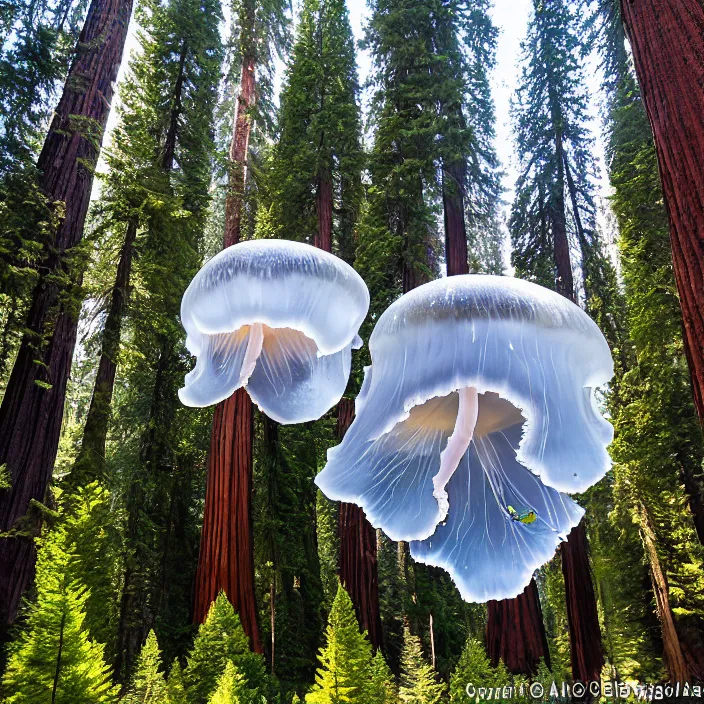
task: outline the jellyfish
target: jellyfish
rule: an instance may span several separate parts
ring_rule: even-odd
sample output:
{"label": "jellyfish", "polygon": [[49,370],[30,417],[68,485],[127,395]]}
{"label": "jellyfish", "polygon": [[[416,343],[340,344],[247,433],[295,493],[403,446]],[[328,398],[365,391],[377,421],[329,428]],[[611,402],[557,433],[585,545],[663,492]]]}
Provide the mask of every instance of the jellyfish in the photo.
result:
{"label": "jellyfish", "polygon": [[345,262],[329,253],[305,244],[286,240],[251,240],[231,246],[208,261],[190,283],[182,299],[181,318],[187,334],[186,347],[197,359],[194,369],[187,374],[179,396],[184,405],[199,407],[215,404],[227,398],[237,389],[244,386],[257,406],[271,418],[281,423],[295,423],[318,419],[339,401],[346,387],[350,372],[351,350],[362,346],[357,332],[369,308],[369,293],[361,277]]}
{"label": "jellyfish", "polygon": [[340,445],[328,451],[328,462],[315,482],[329,498],[361,505],[371,523],[393,539],[409,541],[414,559],[447,569],[467,601],[509,598],[521,593],[537,567],[545,563],[585,513],[566,493],[581,492],[599,480],[611,466],[607,449],[614,429],[598,410],[598,388],[613,376],[613,364],[608,345],[595,323],[575,304],[556,293],[532,283],[508,277],[465,275],[440,279],[416,288],[396,301],[380,316],[369,342],[372,364],[366,368],[362,389],[356,401],[356,417]]}

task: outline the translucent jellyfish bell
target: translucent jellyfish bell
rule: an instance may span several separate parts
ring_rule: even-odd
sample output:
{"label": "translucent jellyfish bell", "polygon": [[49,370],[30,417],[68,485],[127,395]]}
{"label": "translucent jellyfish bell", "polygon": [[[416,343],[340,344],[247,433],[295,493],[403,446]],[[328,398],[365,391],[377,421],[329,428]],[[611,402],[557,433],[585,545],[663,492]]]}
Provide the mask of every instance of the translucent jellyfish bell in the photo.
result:
{"label": "translucent jellyfish bell", "polygon": [[339,401],[346,387],[350,371],[352,349],[362,345],[357,333],[369,307],[369,293],[361,277],[344,261],[322,250],[305,244],[284,240],[251,240],[229,247],[211,259],[196,275],[183,296],[180,316],[187,333],[187,349],[198,358],[195,367],[187,376],[178,396],[185,405],[199,407],[215,404],[229,397],[237,389],[245,385],[253,401],[271,418],[282,423],[294,423],[317,419]]}
{"label": "translucent jellyfish bell", "polygon": [[370,339],[372,365],[365,370],[365,380],[356,404],[357,416],[341,444],[328,452],[328,463],[315,482],[330,498],[360,504],[372,524],[383,529],[393,540],[409,540],[414,558],[449,570],[465,598],[475,601],[516,596],[528,582],[534,570],[550,558],[558,544],[580,520],[584,511],[562,492],[581,492],[604,476],[611,463],[606,448],[613,436],[612,426],[599,414],[594,390],[612,377],[613,365],[608,345],[597,326],[580,308],[558,294],[531,283],[507,277],[466,275],[437,280],[418,288],[396,301],[380,318]]}

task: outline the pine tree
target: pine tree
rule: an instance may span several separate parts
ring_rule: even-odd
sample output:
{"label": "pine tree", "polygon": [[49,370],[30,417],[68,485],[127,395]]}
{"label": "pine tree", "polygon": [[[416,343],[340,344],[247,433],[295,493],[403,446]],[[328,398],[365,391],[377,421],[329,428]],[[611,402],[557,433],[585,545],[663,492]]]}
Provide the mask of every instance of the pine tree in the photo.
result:
{"label": "pine tree", "polygon": [[71,553],[67,548],[67,537],[63,528],[56,528],[43,537],[38,553],[36,573],[37,581],[37,600],[28,610],[26,626],[12,646],[8,665],[2,680],[2,687],[8,704],[26,704],[30,702],[51,701],[57,704],[91,704],[115,702],[118,691],[110,683],[110,673],[103,658],[103,646],[89,639],[84,625],[87,594],[85,588],[70,576]]}
{"label": "pine tree", "polygon": [[345,702],[365,701],[369,686],[369,679],[371,660],[371,648],[365,635],[360,633],[352,602],[344,588],[340,584],[330,613],[326,630],[326,642],[319,652],[319,667],[317,672],[315,685],[304,701],[308,704],[334,704]]}
{"label": "pine tree", "polygon": [[482,643],[475,638],[470,637],[467,642],[457,665],[452,675],[450,685],[450,701],[454,704],[467,701],[467,685],[472,683],[476,688],[483,687],[495,687],[504,685],[509,683],[509,675],[503,663],[499,662],[498,667],[493,667]]}
{"label": "pine tree", "polygon": [[683,345],[679,302],[675,290],[666,211],[663,206],[656,151],[639,90],[631,71],[618,9],[613,3],[602,2],[602,50],[607,71],[608,112],[606,116],[610,180],[615,192],[612,201],[619,229],[618,243],[625,286],[626,314],[633,353],[619,383],[618,393],[612,402],[616,439],[613,445],[614,469],[614,509],[611,515],[620,533],[639,546],[648,564],[657,618],[660,623],[666,665],[671,679],[680,679],[699,666],[689,654],[701,648],[702,626],[700,606],[702,582],[692,578],[700,563],[704,508],[700,471],[702,453],[701,436],[694,406],[690,401],[689,379]]}
{"label": "pine tree", "polygon": [[401,663],[401,677],[399,693],[399,699],[404,704],[439,704],[443,699],[446,689],[444,684],[438,682],[432,667],[425,661],[422,653],[420,639],[416,636],[412,635],[407,627],[404,630],[404,642]]}
{"label": "pine tree", "polygon": [[167,704],[188,704],[188,699],[184,683],[182,670],[178,660],[174,660],[167,679],[166,694],[166,700]]}
{"label": "pine tree", "polygon": [[372,659],[370,670],[370,680],[369,689],[366,701],[370,704],[396,704],[398,700],[397,688],[391,671],[381,651],[378,649]]}
{"label": "pine tree", "polygon": [[224,592],[221,592],[212,606],[204,623],[200,626],[183,674],[189,699],[192,704],[206,704],[218,685],[218,680],[223,673],[228,662],[233,664],[246,680],[249,689],[260,692],[260,696],[265,693],[266,678],[263,659],[260,655],[250,652],[248,639],[241,625],[239,618]]}
{"label": "pine tree", "polygon": [[121,699],[122,704],[167,704],[167,687],[163,672],[161,672],[161,654],[155,633],[151,629],[140,652],[127,694]]}
{"label": "pine tree", "polygon": [[208,704],[244,704],[245,698],[246,681],[243,675],[238,671],[231,661],[228,661],[222,674],[218,681],[217,687],[213,694],[208,701]]}

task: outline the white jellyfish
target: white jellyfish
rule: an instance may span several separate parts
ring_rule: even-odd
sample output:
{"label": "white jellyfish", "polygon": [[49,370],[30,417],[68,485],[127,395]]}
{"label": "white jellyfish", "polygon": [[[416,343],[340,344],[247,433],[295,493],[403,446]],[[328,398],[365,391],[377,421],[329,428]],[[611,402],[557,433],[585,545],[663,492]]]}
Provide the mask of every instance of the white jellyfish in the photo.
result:
{"label": "white jellyfish", "polygon": [[464,598],[470,601],[507,598],[520,594],[536,568],[547,561],[584,512],[565,492],[580,492],[600,480],[611,464],[606,448],[613,436],[612,426],[599,413],[595,392],[614,375],[609,347],[595,323],[577,306],[556,293],[526,281],[505,277],[466,275],[437,280],[413,290],[391,305],[380,318],[370,339],[372,365],[366,368],[364,383],[356,404],[356,418],[340,445],[328,451],[328,463],[315,481],[328,497],[361,505],[373,525],[382,529],[394,540],[411,540],[411,554],[418,560],[445,568],[452,575]]}
{"label": "white jellyfish", "polygon": [[196,367],[187,375],[179,396],[184,405],[202,407],[217,403],[229,397],[237,389],[245,385],[253,401],[271,418],[282,423],[294,423],[318,419],[342,397],[348,381],[352,350],[362,345],[357,332],[369,308],[369,293],[361,277],[344,261],[322,250],[305,244],[283,240],[251,240],[229,247],[208,261],[193,279],[183,297],[180,316],[187,333],[187,349],[197,357]]}

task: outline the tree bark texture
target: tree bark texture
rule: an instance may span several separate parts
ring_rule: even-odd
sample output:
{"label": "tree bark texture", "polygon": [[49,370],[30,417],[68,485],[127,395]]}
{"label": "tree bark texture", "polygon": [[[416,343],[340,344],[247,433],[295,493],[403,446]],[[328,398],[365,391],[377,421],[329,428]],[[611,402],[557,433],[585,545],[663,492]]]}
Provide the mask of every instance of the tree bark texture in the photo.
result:
{"label": "tree bark texture", "polygon": [[704,423],[704,91],[704,6],[700,0],[622,0],[621,9],[646,110],[653,130],[665,203],[669,218],[674,271],[683,315],[685,351],[692,377],[694,400],[700,420]]}
{"label": "tree bark texture", "polygon": [[670,681],[683,683],[690,680],[690,673],[683,654],[679,637],[675,625],[674,618],[670,604],[667,578],[662,568],[657,552],[655,535],[650,517],[644,505],[639,506],[640,518],[640,529],[641,535],[650,567],[651,580],[658,618],[661,624],[664,658]]}
{"label": "tree bark texture", "polygon": [[328,252],[332,252],[333,199],[333,186],[330,174],[324,170],[319,177],[316,199],[317,203],[318,228],[315,234],[314,241],[315,246]]}
{"label": "tree bark texture", "polygon": [[486,647],[488,656],[495,667],[502,660],[509,671],[515,674],[532,675],[536,673],[540,659],[544,658],[546,664],[550,668],[550,658],[537,585],[533,578],[522,594],[513,599],[487,601]]}
{"label": "tree bark texture", "polygon": [[[363,509],[353,504],[342,502],[339,507],[338,532],[340,547],[340,559],[339,576],[354,605],[361,628],[366,631],[373,648],[380,648],[383,640],[379,604],[377,550],[376,532],[366,518]],[[338,404],[338,435],[341,440],[352,422],[354,415],[354,401],[344,397]]]}
{"label": "tree bark texture", "polygon": [[110,306],[103,330],[100,360],[84,429],[81,447],[69,477],[70,484],[75,487],[83,486],[104,476],[106,443],[112,398],[115,381],[122,323],[129,293],[130,278],[134,244],[137,232],[137,219],[133,218],[128,221],[124,241],[122,246],[112,293]]}
{"label": "tree bark texture", "polygon": [[252,477],[253,409],[247,390],[240,388],[230,397],[216,406],[212,430],[203,525],[195,590],[194,619],[196,623],[203,623],[210,607],[220,591],[224,590],[238,614],[255,652],[263,653],[259,632],[254,584],[254,552],[251,503]]}
{"label": "tree bark texture", "polygon": [[[204,517],[194,599],[194,621],[201,624],[219,591],[223,589],[238,613],[253,651],[264,653],[258,625],[254,575],[254,547],[251,500],[253,465],[253,406],[246,389],[240,388],[230,397],[216,406],[212,429]],[[253,51],[244,51],[239,91],[237,99],[229,158],[229,188],[226,200],[224,247],[232,246],[240,241],[252,111],[256,98],[256,57]],[[245,42],[254,43],[254,8],[252,0],[247,0],[244,12],[245,21],[241,29]]]}
{"label": "tree bark texture", "polygon": [[604,663],[604,659],[597,605],[589,561],[586,528],[583,521],[570,532],[567,541],[561,545],[562,570],[565,583],[565,590],[570,639],[571,664],[573,679],[584,682],[599,680]]}
{"label": "tree bark texture", "polygon": [[[21,343],[0,410],[0,465],[7,464],[12,480],[11,488],[0,493],[0,531],[6,531],[25,513],[31,499],[43,501],[53,468],[58,446],[67,383],[76,339],[79,303],[73,290],[67,297],[52,273],[72,277],[72,284],[81,282],[80,272],[67,274],[66,258],[82,238],[93,180],[93,170],[98,158],[132,10],[132,0],[92,0],[62,94],[38,160],[41,189],[49,201],[62,208],[54,240],[40,271],[40,279],[34,291],[26,326],[28,330]],[[33,575],[35,558],[33,544],[28,539],[5,539],[0,542],[0,629],[14,620],[22,593]]]}
{"label": "tree bark texture", "polygon": [[465,216],[464,193],[464,186],[466,175],[466,169],[464,163],[454,163],[443,169],[442,180],[445,238],[445,251],[447,275],[460,275],[469,273],[468,258],[468,247]]}

